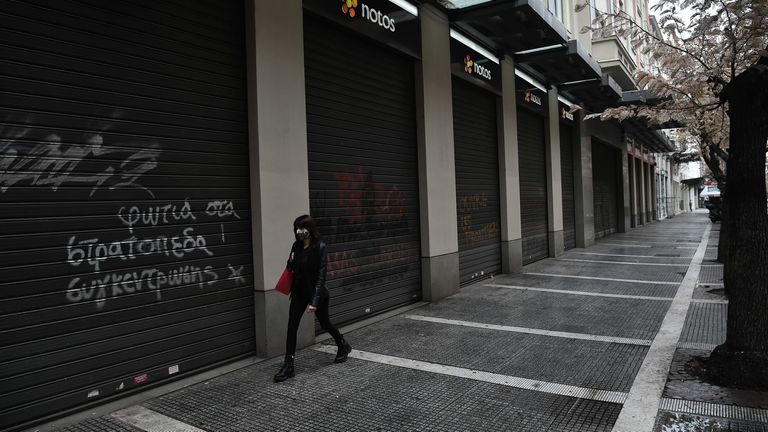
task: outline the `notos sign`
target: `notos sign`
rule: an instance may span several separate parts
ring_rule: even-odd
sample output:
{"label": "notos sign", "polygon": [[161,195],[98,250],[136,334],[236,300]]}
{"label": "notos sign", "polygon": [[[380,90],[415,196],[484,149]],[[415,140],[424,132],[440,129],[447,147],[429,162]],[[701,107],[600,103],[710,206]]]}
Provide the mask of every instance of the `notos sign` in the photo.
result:
{"label": "notos sign", "polygon": [[571,111],[569,106],[565,105],[566,104],[559,103],[559,107],[560,115],[561,120],[565,121],[565,123],[569,123],[574,121],[574,115]]}
{"label": "notos sign", "polygon": [[395,31],[395,20],[384,13],[376,9],[371,7],[366,3],[362,3],[357,0],[342,0],[342,5],[341,9],[342,13],[352,18],[356,17],[358,14],[357,10],[359,6],[362,13],[362,18],[366,19],[393,32]]}
{"label": "notos sign", "polygon": [[472,60],[472,55],[466,55],[464,62],[465,66],[464,70],[471,75],[473,73],[479,76],[488,80],[492,80],[492,74],[491,70],[476,62]]}
{"label": "notos sign", "polygon": [[380,42],[416,57],[420,57],[420,32],[418,18],[414,15],[388,0],[304,0],[303,5],[304,9],[342,25],[356,32],[364,34]]}
{"label": "notos sign", "polygon": [[394,33],[396,29],[395,24],[395,20],[382,12],[375,9],[371,8],[366,4],[362,4],[362,17],[369,20],[369,21],[387,29]]}
{"label": "notos sign", "polygon": [[524,102],[541,106],[543,105],[541,97],[538,95],[527,89],[524,93]]}
{"label": "notos sign", "polygon": [[451,38],[451,71],[456,76],[479,85],[499,94],[501,93],[500,66],[491,60],[455,39]]}

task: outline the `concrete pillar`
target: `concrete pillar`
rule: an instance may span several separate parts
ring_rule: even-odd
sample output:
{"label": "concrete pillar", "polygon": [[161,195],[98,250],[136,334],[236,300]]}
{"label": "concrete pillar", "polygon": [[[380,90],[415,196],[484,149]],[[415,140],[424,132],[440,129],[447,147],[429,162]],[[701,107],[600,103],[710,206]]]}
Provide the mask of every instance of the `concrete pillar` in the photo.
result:
{"label": "concrete pillar", "polygon": [[637,187],[634,158],[631,154],[628,154],[623,157],[628,160],[626,163],[628,167],[628,178],[630,193],[630,212],[631,226],[636,228],[637,224]]}
{"label": "concrete pillar", "polygon": [[638,210],[639,216],[638,220],[638,224],[641,225],[645,224],[647,222],[645,217],[646,211],[646,197],[645,199],[646,191],[645,183],[646,171],[644,168],[644,164],[641,159],[636,159],[636,167],[640,174],[638,189],[638,203],[639,201]]}
{"label": "concrete pillar", "polygon": [[417,99],[419,186],[422,263],[422,284],[424,301],[435,301],[459,291],[459,266],[454,145],[452,114],[452,85],[450,67],[450,48],[449,23],[446,16],[431,5],[422,5],[419,10],[422,44],[422,59],[417,68]]}
{"label": "concrete pillar", "polygon": [[548,111],[545,141],[545,152],[547,176],[548,233],[550,258],[560,256],[564,251],[563,214],[561,161],[560,154],[560,136],[558,94],[556,88],[549,88],[547,92],[548,104]]}
{"label": "concrete pillar", "polygon": [[656,168],[654,165],[650,165],[651,179],[651,186],[652,196],[651,200],[652,206],[652,218],[655,222],[659,217],[658,204],[658,176],[656,173]]}
{"label": "concrete pillar", "polygon": [[[257,357],[272,357],[284,353],[288,313],[288,297],[274,291],[274,287],[284,268],[293,241],[292,224],[295,217],[309,212],[309,202],[303,40],[303,10],[301,1],[267,2],[255,0],[246,0],[246,22],[247,68],[252,240],[253,248],[255,326]],[[310,316],[303,318],[298,334],[298,344],[301,348],[314,342],[314,318]]]}
{"label": "concrete pillar", "polygon": [[502,76],[502,96],[499,100],[499,113],[498,120],[500,189],[502,270],[505,273],[514,273],[522,270],[522,247],[520,201],[520,187],[518,155],[517,108],[514,63],[511,57],[507,57],[501,62]]}
{"label": "concrete pillar", "polygon": [[648,223],[654,221],[653,208],[654,197],[653,192],[653,170],[652,166],[648,163],[644,163],[646,175],[646,209],[647,213],[646,215]]}
{"label": "concrete pillar", "polygon": [[621,168],[620,176],[617,180],[619,188],[621,192],[621,201],[620,205],[618,232],[628,232],[631,228],[631,206],[630,173],[628,159],[624,150],[617,153],[620,160],[618,164]]}
{"label": "concrete pillar", "polygon": [[580,109],[575,115],[576,130],[574,135],[579,142],[574,148],[574,183],[575,205],[575,238],[577,247],[583,248],[593,245],[595,241],[594,220],[594,200],[592,158],[592,145],[591,136],[588,125],[584,121],[584,112]]}

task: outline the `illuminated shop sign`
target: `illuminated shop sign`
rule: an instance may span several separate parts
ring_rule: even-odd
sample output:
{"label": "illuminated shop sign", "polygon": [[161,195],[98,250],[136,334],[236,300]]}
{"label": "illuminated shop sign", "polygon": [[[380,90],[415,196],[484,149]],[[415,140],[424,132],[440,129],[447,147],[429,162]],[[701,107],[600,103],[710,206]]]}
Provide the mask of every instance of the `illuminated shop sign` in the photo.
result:
{"label": "illuminated shop sign", "polygon": [[305,9],[364,35],[418,58],[420,57],[420,32],[417,7],[403,0],[394,1],[388,0],[306,0],[302,3]]}

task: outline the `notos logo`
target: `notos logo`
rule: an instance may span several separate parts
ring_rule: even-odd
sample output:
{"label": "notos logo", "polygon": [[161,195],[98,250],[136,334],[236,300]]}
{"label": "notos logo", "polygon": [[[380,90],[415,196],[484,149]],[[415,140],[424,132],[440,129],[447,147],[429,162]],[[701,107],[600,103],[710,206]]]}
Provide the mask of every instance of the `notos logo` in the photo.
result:
{"label": "notos logo", "polygon": [[[362,17],[367,20],[393,32],[395,32],[395,20],[391,18],[387,15],[380,11],[370,7],[365,4],[360,4],[361,7]],[[342,11],[344,14],[348,14],[352,19],[357,15],[358,0],[343,0]]]}
{"label": "notos logo", "polygon": [[475,73],[480,76],[489,80],[492,80],[491,70],[486,68],[474,61],[472,59],[470,55],[466,55],[464,59],[464,70],[469,74]]}
{"label": "notos logo", "polygon": [[526,90],[524,94],[524,101],[528,103],[533,103],[540,106],[542,105],[542,101],[540,97],[527,90]]}
{"label": "notos logo", "polygon": [[342,11],[344,14],[348,14],[350,18],[354,18],[356,15],[356,8],[358,5],[358,0],[344,0],[343,3],[342,7]]}

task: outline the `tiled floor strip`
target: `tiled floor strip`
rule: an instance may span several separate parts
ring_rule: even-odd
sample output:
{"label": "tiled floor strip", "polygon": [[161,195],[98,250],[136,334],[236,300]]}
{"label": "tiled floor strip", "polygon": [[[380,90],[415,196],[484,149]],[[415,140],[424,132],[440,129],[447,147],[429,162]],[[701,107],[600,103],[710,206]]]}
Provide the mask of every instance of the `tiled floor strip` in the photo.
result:
{"label": "tiled floor strip", "polygon": [[583,276],[573,275],[555,274],[532,272],[524,272],[520,274],[550,277],[569,278],[592,280],[600,280],[618,282],[624,282],[645,284],[660,285],[679,285],[679,282],[653,281],[643,280],[625,279],[607,278],[603,277]]}
{"label": "tiled floor strip", "polygon": [[661,410],[699,415],[757,422],[768,423],[768,410],[753,408],[694,401],[680,399],[662,398],[660,406]]}
{"label": "tiled floor strip", "polygon": [[679,348],[688,349],[704,350],[711,351],[713,350],[718,346],[715,344],[702,343],[694,342],[682,342],[677,344]]}
{"label": "tiled floor strip", "polygon": [[651,255],[644,255],[622,254],[601,253],[589,252],[575,252],[576,254],[583,255],[603,256],[626,257],[648,258],[667,259],[686,259],[690,261],[691,257],[674,257]]}
{"label": "tiled floor strip", "polygon": [[202,429],[197,428],[164,415],[157,412],[143,407],[139,405],[136,405],[125,409],[117,411],[111,414],[112,417],[121,421],[148,432],[207,432]]}
{"label": "tiled floor strip", "polygon": [[701,268],[699,268],[706,251],[711,225],[707,225],[690,266],[656,336],[636,377],[625,404],[613,428],[613,432],[649,432],[653,429],[673,356],[677,347]]}
{"label": "tiled floor strip", "polygon": [[[350,357],[362,360],[420,371],[446,375],[505,386],[563,396],[613,403],[623,403],[627,396],[626,393],[573,386],[499,374],[420,361],[390,356],[358,350],[353,350]],[[318,351],[334,355],[336,354],[336,347],[328,345],[317,345],[313,348]]]}
{"label": "tiled floor strip", "polygon": [[619,294],[601,293],[585,291],[579,291],[543,288],[498,284],[485,284],[485,286],[522,290],[526,290],[571,295],[591,296],[600,297],[631,299],[658,301],[672,301],[673,298],[669,297],[659,297],[649,296],[629,295]]}
{"label": "tiled floor strip", "polygon": [[717,299],[694,299],[693,302],[696,303],[702,303],[723,304],[728,304],[729,302],[728,300],[724,299],[723,300]]}
{"label": "tiled floor strip", "polygon": [[561,261],[578,262],[600,263],[611,264],[631,265],[646,266],[664,266],[685,267],[689,266],[687,264],[654,263],[621,262],[619,261],[588,260],[580,259],[558,258],[557,260]]}
{"label": "tiled floor strip", "polygon": [[598,243],[595,245],[599,246],[603,246],[622,247],[626,247],[645,248],[651,248],[654,246],[648,245],[629,245],[625,244],[605,243]]}
{"label": "tiled floor strip", "polygon": [[537,329],[472,322],[416,315],[404,315],[403,318],[420,321],[484,329],[519,333],[532,334],[564,338],[585,340],[645,346],[650,346],[651,340],[606,336],[589,334],[566,332]]}

